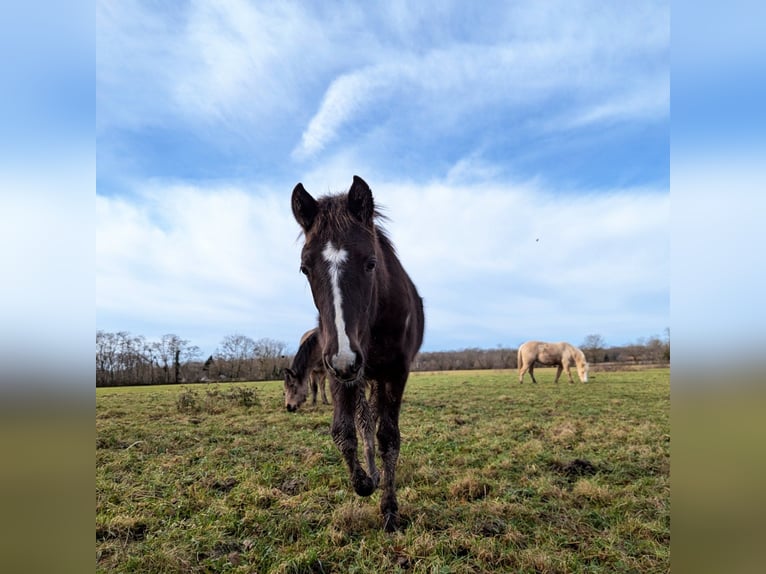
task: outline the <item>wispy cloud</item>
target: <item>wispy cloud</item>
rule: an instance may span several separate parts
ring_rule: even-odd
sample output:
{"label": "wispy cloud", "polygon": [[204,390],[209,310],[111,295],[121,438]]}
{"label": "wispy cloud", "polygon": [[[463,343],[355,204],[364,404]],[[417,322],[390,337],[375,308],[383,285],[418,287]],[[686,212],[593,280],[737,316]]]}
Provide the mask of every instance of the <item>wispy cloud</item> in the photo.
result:
{"label": "wispy cloud", "polygon": [[390,77],[392,70],[385,66],[376,66],[360,71],[343,75],[334,80],[326,92],[318,112],[312,119],[302,135],[300,144],[293,152],[293,158],[302,159],[310,157],[321,151],[327,144],[335,140],[342,126],[366,107],[371,105],[377,100],[384,98],[386,90],[390,90],[395,78]]}
{"label": "wispy cloud", "polygon": [[[640,24],[617,35],[612,32],[616,15],[608,11],[594,13],[585,26],[558,29],[555,24],[542,29],[537,37],[511,26],[509,35],[490,42],[474,40],[438,44],[418,54],[399,46],[370,53],[365,65],[343,72],[333,78],[293,153],[294,158],[305,159],[317,154],[344,133],[344,127],[356,120],[364,121],[370,118],[401,128],[403,124],[394,118],[403,116],[413,129],[447,126],[476,114],[494,113],[498,124],[518,123],[517,115],[540,112],[534,108],[543,102],[554,102],[565,110],[563,121],[546,125],[569,128],[602,122],[627,121],[666,117],[669,112],[669,78],[667,64],[670,23],[656,24],[657,12],[639,10],[637,15],[643,24],[653,23],[654,27],[645,31]],[[537,8],[527,7],[528,13],[519,14],[519,19],[536,21]],[[631,61],[641,63],[626,66]]]}
{"label": "wispy cloud", "polygon": [[[349,9],[343,14],[311,9],[303,3],[254,4],[241,0],[191,3],[182,14],[149,7],[138,2],[98,1],[98,62],[99,126],[131,127],[181,121],[199,125],[220,123],[234,130],[282,123],[297,131],[292,148],[293,159],[311,159],[340,138],[353,143],[365,129],[343,129],[356,120],[401,131],[400,117],[415,130],[444,130],[474,114],[491,112],[500,124],[531,112],[529,106],[553,99],[566,108],[570,126],[667,112],[668,7],[660,3],[618,9],[591,2],[562,3],[555,8],[537,3],[488,5],[482,21],[495,23],[490,33],[472,27],[477,15],[433,8],[431,21],[422,17],[428,10],[408,14],[392,9],[377,15]],[[431,42],[413,36],[418,28]],[[438,29],[448,23],[451,35]]]}
{"label": "wispy cloud", "polygon": [[310,62],[324,50],[307,50],[306,46],[324,42],[322,35],[297,5],[288,3],[265,6],[238,0],[223,0],[219,2],[196,2],[166,10],[139,2],[100,0],[97,4],[99,115],[101,128],[118,127],[136,128],[178,122],[196,124],[251,125],[278,114],[283,115],[295,112],[295,102],[301,100],[295,62]]}

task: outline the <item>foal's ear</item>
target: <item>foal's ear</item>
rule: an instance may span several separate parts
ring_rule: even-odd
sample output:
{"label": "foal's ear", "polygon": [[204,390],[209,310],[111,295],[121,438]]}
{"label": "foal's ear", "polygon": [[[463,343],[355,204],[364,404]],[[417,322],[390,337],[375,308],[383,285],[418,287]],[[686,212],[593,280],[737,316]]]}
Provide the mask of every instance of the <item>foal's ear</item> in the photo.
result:
{"label": "foal's ear", "polygon": [[348,193],[348,206],[350,213],[365,225],[372,226],[374,215],[374,203],[371,190],[366,182],[358,176],[354,175],[352,185]]}
{"label": "foal's ear", "polygon": [[305,189],[300,182],[295,187],[292,193],[291,203],[294,216],[297,221],[305,231],[308,231],[312,226],[317,214],[317,202]]}

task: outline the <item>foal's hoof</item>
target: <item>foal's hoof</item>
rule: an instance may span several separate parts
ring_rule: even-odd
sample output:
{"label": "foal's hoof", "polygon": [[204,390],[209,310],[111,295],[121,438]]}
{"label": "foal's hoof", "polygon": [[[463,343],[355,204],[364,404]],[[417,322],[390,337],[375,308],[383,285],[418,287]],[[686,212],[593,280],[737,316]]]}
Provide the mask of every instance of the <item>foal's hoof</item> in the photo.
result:
{"label": "foal's hoof", "polygon": [[384,513],[383,516],[383,527],[386,532],[390,533],[394,532],[398,530],[400,526],[400,521],[398,513]]}
{"label": "foal's hoof", "polygon": [[364,497],[369,496],[376,490],[376,484],[367,474],[361,471],[354,475],[352,481],[355,492],[359,495]]}
{"label": "foal's hoof", "polygon": [[394,496],[391,496],[384,493],[381,500],[381,512],[383,520],[383,527],[386,532],[393,532],[399,529],[400,525],[400,518],[398,510],[398,504]]}

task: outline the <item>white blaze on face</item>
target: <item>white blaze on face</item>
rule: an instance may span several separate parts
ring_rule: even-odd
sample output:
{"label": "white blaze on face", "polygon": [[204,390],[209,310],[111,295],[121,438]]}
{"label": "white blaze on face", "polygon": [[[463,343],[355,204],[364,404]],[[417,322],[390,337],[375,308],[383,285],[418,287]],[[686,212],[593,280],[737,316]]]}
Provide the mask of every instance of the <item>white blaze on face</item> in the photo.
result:
{"label": "white blaze on face", "polygon": [[343,316],[342,305],[342,294],[340,288],[340,276],[343,264],[347,258],[347,251],[343,249],[337,249],[333,246],[332,242],[328,242],[322,253],[323,257],[328,264],[329,273],[331,284],[334,308],[335,324],[338,341],[338,353],[332,357],[332,367],[339,369],[344,369],[353,364],[355,356],[350,346],[350,341],[346,332],[345,323]]}

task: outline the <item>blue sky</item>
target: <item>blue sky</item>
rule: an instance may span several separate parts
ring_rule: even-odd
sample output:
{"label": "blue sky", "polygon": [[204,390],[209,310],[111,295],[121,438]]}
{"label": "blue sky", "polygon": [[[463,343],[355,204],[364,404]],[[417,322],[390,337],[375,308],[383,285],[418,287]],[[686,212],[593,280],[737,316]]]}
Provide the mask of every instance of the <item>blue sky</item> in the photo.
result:
{"label": "blue sky", "polygon": [[391,2],[375,7],[339,3],[218,1],[214,2],[113,2],[97,1],[96,104],[96,328],[111,331],[125,330],[151,339],[173,332],[212,353],[225,335],[236,333],[282,340],[292,348],[317,315],[304,277],[298,272],[299,229],[290,212],[290,191],[299,180],[315,195],[346,190],[355,174],[365,178],[389,219],[385,224],[426,304],[425,350],[512,346],[531,338],[579,342],[594,332],[615,346],[662,333],[670,324],[670,8],[666,1],[604,7],[601,2],[507,3]]}

